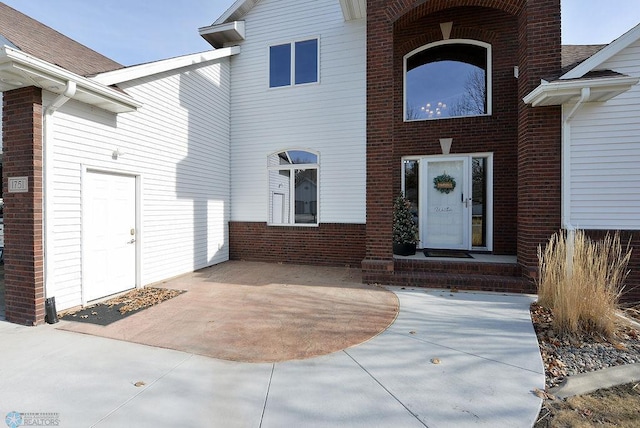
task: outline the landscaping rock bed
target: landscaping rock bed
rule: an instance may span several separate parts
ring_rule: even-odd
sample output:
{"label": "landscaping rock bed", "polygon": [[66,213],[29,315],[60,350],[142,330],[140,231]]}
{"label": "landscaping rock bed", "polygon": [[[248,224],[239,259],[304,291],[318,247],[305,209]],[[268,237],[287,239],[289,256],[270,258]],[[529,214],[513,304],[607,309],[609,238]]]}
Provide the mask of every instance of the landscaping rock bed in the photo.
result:
{"label": "landscaping rock bed", "polygon": [[551,328],[552,320],[552,315],[550,311],[534,303],[531,308],[532,317],[545,367],[546,383],[547,389],[559,384],[568,376],[625,364],[640,363],[640,332],[632,326],[621,321],[620,327],[616,338],[609,340],[605,338],[588,335],[579,338],[557,337]]}
{"label": "landscaping rock bed", "polygon": [[[616,337],[611,339],[586,335],[579,338],[558,337],[551,328],[553,319],[550,311],[534,303],[531,307],[531,314],[545,368],[545,374],[547,390],[562,383],[568,376],[626,364],[640,363],[640,330],[631,323],[621,319]],[[535,428],[591,426],[598,425],[617,427],[635,427],[640,419],[640,384],[631,383],[600,390],[591,393],[562,400],[542,391],[536,392],[544,401]],[[625,311],[630,318],[640,313],[638,306],[633,312]]]}

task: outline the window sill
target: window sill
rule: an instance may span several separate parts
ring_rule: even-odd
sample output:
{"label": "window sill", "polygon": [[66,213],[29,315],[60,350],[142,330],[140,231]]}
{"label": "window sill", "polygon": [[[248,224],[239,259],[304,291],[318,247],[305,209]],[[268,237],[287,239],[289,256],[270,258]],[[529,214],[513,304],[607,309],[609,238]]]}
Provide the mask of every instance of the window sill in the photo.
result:
{"label": "window sill", "polygon": [[410,123],[430,121],[438,121],[445,120],[460,119],[473,118],[490,117],[493,115],[489,113],[490,114],[469,115],[465,116],[443,117],[439,117],[419,119],[404,119],[403,122],[406,123]]}
{"label": "window sill", "polygon": [[294,227],[299,228],[297,227],[306,228],[315,227],[319,227],[319,223],[307,224],[300,223],[296,224],[277,224],[267,223],[267,227]]}

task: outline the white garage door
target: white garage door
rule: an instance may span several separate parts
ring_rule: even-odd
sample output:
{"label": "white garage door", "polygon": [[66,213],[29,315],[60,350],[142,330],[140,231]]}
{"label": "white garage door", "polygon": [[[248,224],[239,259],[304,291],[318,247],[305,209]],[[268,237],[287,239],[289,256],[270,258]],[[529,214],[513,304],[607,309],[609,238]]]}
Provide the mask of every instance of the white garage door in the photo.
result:
{"label": "white garage door", "polygon": [[134,288],[136,284],[136,238],[137,232],[135,228],[136,212],[136,192],[135,177],[97,172],[87,172],[85,176],[84,231],[85,258],[84,287],[85,301],[90,301]]}

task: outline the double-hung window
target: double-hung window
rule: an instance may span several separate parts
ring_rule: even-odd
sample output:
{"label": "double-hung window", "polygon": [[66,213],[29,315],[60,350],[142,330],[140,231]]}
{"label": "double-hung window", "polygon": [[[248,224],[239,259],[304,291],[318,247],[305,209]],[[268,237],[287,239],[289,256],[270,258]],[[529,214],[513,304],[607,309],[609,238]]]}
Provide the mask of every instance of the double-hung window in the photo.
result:
{"label": "double-hung window", "polygon": [[319,79],[319,58],[318,39],[310,39],[272,46],[269,49],[269,86],[270,88],[316,83]]}
{"label": "double-hung window", "polygon": [[299,150],[287,150],[268,156],[269,207],[269,225],[317,225],[319,209],[318,204],[319,196],[318,175],[318,155],[311,152]]}

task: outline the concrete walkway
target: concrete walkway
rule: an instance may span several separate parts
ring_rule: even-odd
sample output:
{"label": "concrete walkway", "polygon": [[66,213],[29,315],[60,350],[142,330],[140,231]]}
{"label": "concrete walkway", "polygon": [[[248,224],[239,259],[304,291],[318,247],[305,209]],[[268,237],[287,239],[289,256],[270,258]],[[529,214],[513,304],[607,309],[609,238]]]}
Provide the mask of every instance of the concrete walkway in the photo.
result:
{"label": "concrete walkway", "polygon": [[199,427],[335,427],[455,427],[476,426],[499,427],[531,427],[542,403],[532,392],[535,388],[544,389],[544,371],[528,310],[533,297],[518,295],[451,293],[440,290],[406,289],[392,288],[400,300],[400,311],[397,319],[387,330],[366,343],[327,355],[309,359],[274,363],[242,363],[225,361],[183,352],[59,330],[54,326],[26,327],[0,322],[0,416],[2,420],[13,411],[20,412],[24,418],[57,418],[60,427],[155,427],[176,426]]}

